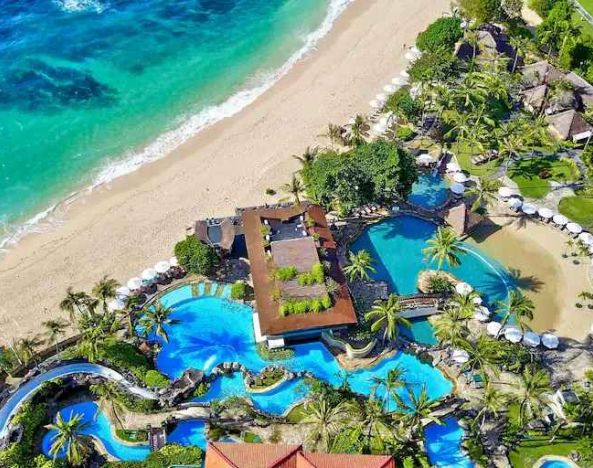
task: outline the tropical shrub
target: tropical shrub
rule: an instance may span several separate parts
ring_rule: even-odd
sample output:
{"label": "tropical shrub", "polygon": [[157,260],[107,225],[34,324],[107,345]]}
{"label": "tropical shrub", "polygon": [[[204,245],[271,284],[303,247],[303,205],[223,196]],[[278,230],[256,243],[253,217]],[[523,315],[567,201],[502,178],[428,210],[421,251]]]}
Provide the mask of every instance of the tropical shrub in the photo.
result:
{"label": "tropical shrub", "polygon": [[156,387],[157,388],[166,388],[169,384],[169,380],[167,377],[156,370],[151,369],[147,372],[144,380],[147,386],[152,388]]}
{"label": "tropical shrub", "polygon": [[459,4],[461,9],[465,16],[475,19],[479,23],[484,23],[497,20],[501,18],[503,11],[501,3],[501,0],[460,0]]}
{"label": "tropical shrub", "polygon": [[211,274],[218,263],[218,256],[214,248],[203,243],[193,236],[190,236],[185,239],[177,243],[174,248],[174,252],[180,264],[189,272],[208,276],[207,275]]}
{"label": "tropical shrub", "polygon": [[201,397],[205,396],[209,389],[208,383],[202,382],[201,383],[197,385],[193,393],[193,396],[198,398]]}
{"label": "tropical shrub", "polygon": [[446,276],[442,275],[432,275],[429,280],[429,284],[430,292],[437,293],[448,292],[452,290],[453,286],[450,280]]}
{"label": "tropical shrub", "polygon": [[231,287],[230,297],[234,300],[241,300],[245,299],[247,292],[247,286],[244,282],[240,281],[236,281]]}
{"label": "tropical shrub", "polygon": [[528,4],[530,8],[537,12],[542,18],[546,18],[549,12],[550,12],[557,0],[529,0]]}
{"label": "tropical shrub", "polygon": [[290,348],[271,349],[264,343],[258,343],[256,348],[260,356],[263,359],[271,361],[291,359],[294,355],[294,350]]}
{"label": "tropical shrub", "polygon": [[285,282],[293,279],[297,276],[298,272],[295,266],[285,266],[278,268],[275,272],[275,278],[280,281]]}
{"label": "tropical shrub", "polygon": [[406,141],[410,140],[414,135],[414,130],[411,128],[407,126],[398,126],[395,132],[395,136],[400,139]]}
{"label": "tropical shrub", "polygon": [[461,26],[461,20],[457,17],[442,17],[429,25],[426,30],[420,33],[417,37],[416,44],[419,49],[423,51],[436,51],[440,49],[444,49],[452,51],[454,44],[464,35]]}
{"label": "tropical shrub", "polygon": [[432,52],[425,52],[422,56],[412,63],[408,70],[410,77],[413,82],[421,82],[425,83],[444,80],[448,78],[452,78],[456,73],[455,67],[456,59],[450,51],[443,49]]}
{"label": "tropical shrub", "polygon": [[159,450],[150,454],[145,461],[135,462],[110,462],[103,466],[110,468],[160,468],[172,466],[191,466],[202,467],[204,453],[199,447],[193,446],[183,446],[175,444],[167,444]]}
{"label": "tropical shrub", "polygon": [[279,311],[281,316],[304,314],[308,312],[319,312],[331,308],[331,301],[330,296],[327,294],[319,298],[297,299],[289,299],[280,304]]}

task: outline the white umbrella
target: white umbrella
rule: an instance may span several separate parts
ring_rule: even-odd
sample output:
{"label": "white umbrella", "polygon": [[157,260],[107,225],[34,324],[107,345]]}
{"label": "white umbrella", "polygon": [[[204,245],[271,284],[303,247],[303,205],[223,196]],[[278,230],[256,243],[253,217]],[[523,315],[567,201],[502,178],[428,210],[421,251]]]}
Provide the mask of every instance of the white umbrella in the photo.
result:
{"label": "white umbrella", "polygon": [[552,217],[554,223],[559,226],[563,226],[567,224],[569,221],[567,217],[563,215],[559,214],[557,214]]}
{"label": "white umbrella", "polygon": [[489,335],[494,336],[498,335],[502,327],[502,326],[499,322],[495,321],[492,321],[487,324],[486,330]]}
{"label": "white umbrella", "polygon": [[412,46],[410,50],[415,54],[419,55],[423,54],[422,53],[418,47],[414,45],[415,46]]}
{"label": "white umbrella", "polygon": [[468,178],[464,173],[460,172],[456,172],[453,176],[453,178],[454,182],[461,183],[465,183],[468,179]]}
{"label": "white umbrella", "polygon": [[470,294],[473,290],[473,287],[467,283],[463,282],[460,282],[456,284],[455,289],[458,294],[462,295],[466,295]]}
{"label": "white umbrella", "polygon": [[543,218],[545,219],[549,219],[553,217],[554,216],[554,212],[550,209],[545,207],[543,207],[538,210],[538,214]]}
{"label": "white umbrella", "polygon": [[383,90],[388,93],[393,93],[398,89],[396,85],[390,84],[383,86]]}
{"label": "white umbrella", "polygon": [[378,135],[379,135],[385,132],[386,130],[386,125],[376,124],[372,127],[373,132]]}
{"label": "white umbrella", "polygon": [[380,102],[385,102],[387,98],[386,94],[380,93],[375,96],[375,99]]}
{"label": "white umbrella", "polygon": [[578,236],[580,241],[589,246],[592,246],[593,244],[593,236],[591,233],[587,232],[583,232]]}
{"label": "white umbrella", "polygon": [[157,275],[157,271],[153,268],[147,268],[142,272],[141,276],[142,280],[149,282],[153,281],[156,277]]}
{"label": "white umbrella", "polygon": [[456,182],[451,185],[450,190],[454,193],[458,195],[462,194],[465,190],[465,186],[463,184],[459,183]]}
{"label": "white umbrella", "polygon": [[524,213],[528,215],[532,215],[536,213],[537,209],[538,208],[534,205],[529,203],[523,203],[523,204],[521,208]]}
{"label": "white umbrella", "polygon": [[129,296],[131,292],[130,288],[126,286],[121,286],[116,289],[116,296],[124,298]]}
{"label": "white umbrella", "polygon": [[451,355],[451,359],[456,362],[462,364],[468,362],[469,358],[469,353],[466,351],[462,349],[454,349]]}
{"label": "white umbrella", "polygon": [[507,340],[513,343],[518,343],[520,342],[522,338],[522,334],[520,330],[518,328],[510,326],[511,327],[506,327],[504,331],[504,335]]}
{"label": "white umbrella", "polygon": [[382,104],[376,100],[372,100],[369,102],[369,106],[375,109],[382,107]]}
{"label": "white umbrella", "polygon": [[417,164],[424,165],[430,164],[434,162],[434,160],[429,154],[425,153],[423,153],[416,157],[416,160]]}
{"label": "white umbrella", "polygon": [[162,274],[167,272],[170,268],[170,263],[167,261],[160,261],[155,264],[154,269],[157,273]]}
{"label": "white umbrella", "polygon": [[408,77],[409,79],[409,74],[406,70],[402,70],[400,73],[400,76],[407,79]]}
{"label": "white umbrella", "polygon": [[392,84],[397,86],[401,86],[406,83],[405,82],[402,78],[402,77],[397,76],[399,77],[394,77],[391,82],[392,82]]}
{"label": "white umbrella", "polygon": [[143,283],[142,284],[142,279],[138,277],[133,277],[127,282],[127,286],[130,290],[131,291],[135,291],[141,288]]}
{"label": "white umbrella", "polygon": [[453,162],[450,162],[446,164],[446,170],[449,172],[458,172],[460,171],[460,167],[457,163]]}
{"label": "white umbrella", "polygon": [[472,302],[477,305],[481,305],[483,301],[481,297],[477,296],[473,298]]}
{"label": "white umbrella", "polygon": [[547,333],[542,335],[541,340],[542,344],[547,348],[550,349],[556,349],[558,346],[559,342],[558,338],[555,335]]}
{"label": "white umbrella", "polygon": [[478,320],[480,322],[485,322],[489,321],[490,318],[489,315],[484,313],[480,310],[478,310],[478,311],[474,313],[474,319]]}
{"label": "white umbrella", "polygon": [[504,186],[503,186],[498,189],[498,193],[501,197],[506,198],[508,198],[512,196],[513,195],[513,191],[511,188]]}
{"label": "white umbrella", "polygon": [[118,299],[114,299],[112,300],[107,302],[107,307],[110,312],[119,311],[117,310],[122,310],[125,308],[125,304],[122,300]]}
{"label": "white umbrella", "polygon": [[378,123],[383,126],[387,126],[390,116],[386,115],[384,115],[379,119]]}
{"label": "white umbrella", "polygon": [[539,346],[540,342],[540,336],[534,332],[528,331],[524,333],[523,339],[523,343],[528,346],[531,347],[535,347]]}
{"label": "white umbrella", "polygon": [[513,197],[509,199],[508,204],[512,209],[518,210],[523,204],[523,203],[519,198]]}
{"label": "white umbrella", "polygon": [[408,60],[412,61],[418,58],[417,57],[417,56],[411,52],[407,52],[405,55],[405,58]]}
{"label": "white umbrella", "polygon": [[174,267],[179,266],[179,265],[177,257],[174,256],[169,259],[169,263],[171,267]]}
{"label": "white umbrella", "polygon": [[490,314],[490,310],[485,306],[480,306],[476,308],[485,315],[489,316]]}
{"label": "white umbrella", "polygon": [[566,225],[566,229],[570,232],[574,234],[578,234],[582,232],[583,229],[579,224],[571,222]]}

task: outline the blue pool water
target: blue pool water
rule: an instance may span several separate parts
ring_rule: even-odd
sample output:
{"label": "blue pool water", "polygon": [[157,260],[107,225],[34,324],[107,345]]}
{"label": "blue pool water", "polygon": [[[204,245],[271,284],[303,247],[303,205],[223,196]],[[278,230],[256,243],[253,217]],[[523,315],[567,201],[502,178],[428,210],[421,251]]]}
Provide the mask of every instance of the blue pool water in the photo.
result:
{"label": "blue pool water", "polygon": [[432,424],[426,427],[425,432],[425,441],[430,463],[435,466],[451,468],[469,468],[475,466],[466,454],[461,448],[462,441],[464,432],[455,418],[450,417],[445,419],[443,425]]}
{"label": "blue pool water", "polygon": [[[405,215],[391,218],[370,227],[356,240],[352,247],[352,251],[367,250],[374,257],[376,272],[372,275],[373,279],[386,281],[395,293],[404,295],[417,293],[417,278],[421,270],[436,267],[427,260],[421,251],[427,246],[426,241],[432,237],[437,229],[433,223],[411,216]],[[515,286],[515,281],[509,272],[499,263],[468,243],[463,243],[467,253],[461,256],[461,266],[453,268],[443,267],[458,278],[469,283],[483,295],[486,304],[493,305],[497,300],[506,300],[509,290]],[[434,344],[434,337],[428,333],[430,326],[427,321],[416,321],[408,332],[414,340],[430,344]]]}
{"label": "blue pool water", "polygon": [[572,465],[564,461],[560,460],[548,460],[539,466],[542,468],[571,468]]}
{"label": "blue pool water", "polygon": [[413,203],[429,209],[437,207],[443,204],[447,199],[449,195],[449,190],[447,182],[440,174],[431,172],[421,172],[419,175],[418,181],[413,185],[411,194],[409,195],[408,200]]}
{"label": "blue pool water", "polygon": [[205,423],[200,421],[187,420],[189,421],[180,421],[173,430],[167,435],[168,443],[174,443],[186,446],[192,445],[193,446],[197,446],[203,449],[206,449],[207,442],[205,434]]}
{"label": "blue pool water", "polygon": [[[77,414],[83,415],[82,422],[89,424],[82,432],[95,438],[100,440],[108,453],[114,457],[121,460],[144,460],[150,452],[150,448],[147,444],[133,445],[129,445],[121,441],[114,436],[109,420],[94,402],[84,402],[71,405],[66,407],[59,412],[64,420],[68,421]],[[49,452],[52,444],[55,431],[47,431],[42,440],[42,451],[45,455],[50,456]],[[62,457],[66,454],[64,451],[57,456]]]}

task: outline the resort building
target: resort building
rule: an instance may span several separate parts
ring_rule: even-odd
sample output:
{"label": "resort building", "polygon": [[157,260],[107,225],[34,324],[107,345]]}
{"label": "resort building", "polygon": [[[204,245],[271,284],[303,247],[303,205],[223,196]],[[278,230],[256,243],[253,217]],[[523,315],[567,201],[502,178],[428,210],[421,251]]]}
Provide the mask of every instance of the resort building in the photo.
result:
{"label": "resort building", "polygon": [[223,218],[221,219],[215,219],[199,220],[195,222],[194,226],[188,228],[188,235],[193,234],[202,242],[215,248],[222,255],[229,255],[232,251],[234,242],[237,231],[237,224],[233,218]]}
{"label": "resort building", "polygon": [[266,342],[271,347],[283,346],[285,340],[295,340],[319,336],[324,330],[341,328],[358,322],[343,272],[338,264],[337,247],[327,223],[325,211],[320,206],[304,203],[300,205],[247,209],[242,211],[242,222],[256,301],[256,306],[253,319],[257,342]]}
{"label": "resort building", "polygon": [[309,452],[304,450],[301,445],[263,444],[209,442],[206,453],[205,468],[396,468],[394,457],[387,455],[330,454]]}
{"label": "resort building", "polygon": [[560,113],[547,116],[548,128],[551,135],[557,139],[562,140],[571,140],[575,143],[583,142],[589,140],[593,134],[593,128],[579,113],[572,109]]}
{"label": "resort building", "polygon": [[[465,41],[458,43],[455,52],[456,57],[465,62],[469,62],[475,59],[482,62],[492,62],[499,59],[502,56],[509,59],[509,68],[512,67],[515,59],[515,49],[510,45],[508,37],[504,30],[500,27],[492,24],[483,24],[476,32],[476,42],[475,46]],[[516,58],[520,62],[520,56]]]}

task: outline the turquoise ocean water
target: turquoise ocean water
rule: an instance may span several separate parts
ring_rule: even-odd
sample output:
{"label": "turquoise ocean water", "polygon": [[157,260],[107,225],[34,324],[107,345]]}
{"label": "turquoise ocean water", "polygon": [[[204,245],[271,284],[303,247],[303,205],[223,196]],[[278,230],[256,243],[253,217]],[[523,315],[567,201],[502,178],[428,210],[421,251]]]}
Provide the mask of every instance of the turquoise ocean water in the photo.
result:
{"label": "turquoise ocean water", "polygon": [[76,190],[111,180],[163,155],[208,124],[235,113],[265,91],[323,36],[350,0],[17,0],[3,4],[0,22],[0,247],[8,245],[43,217],[41,213]]}

